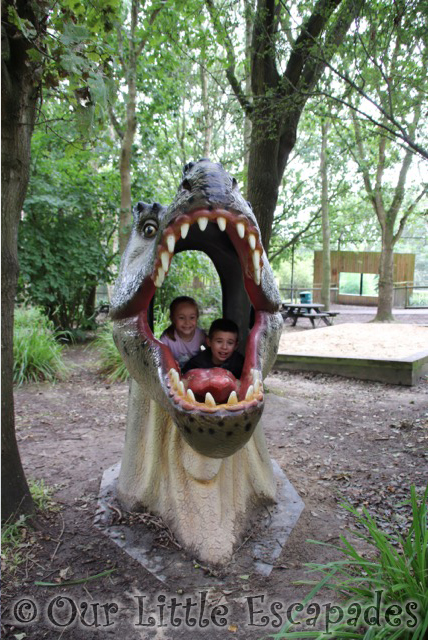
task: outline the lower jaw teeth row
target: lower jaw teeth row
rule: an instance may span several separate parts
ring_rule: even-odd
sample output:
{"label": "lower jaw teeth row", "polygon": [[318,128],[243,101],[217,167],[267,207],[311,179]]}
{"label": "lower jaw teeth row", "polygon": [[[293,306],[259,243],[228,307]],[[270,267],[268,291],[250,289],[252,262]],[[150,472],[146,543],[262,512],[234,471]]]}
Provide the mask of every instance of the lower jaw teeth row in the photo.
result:
{"label": "lower jaw teeth row", "polygon": [[[173,388],[177,395],[182,397],[192,404],[204,404],[212,409],[217,406],[214,398],[211,393],[206,392],[204,403],[198,403],[195,398],[193,391],[190,388],[186,390],[183,382],[180,378],[176,369],[171,368],[169,372],[169,378],[172,389]],[[254,369],[252,371],[253,383],[248,387],[244,402],[249,402],[256,398],[257,399],[263,392],[261,377],[259,371]],[[233,406],[240,404],[236,392],[237,391],[232,391],[229,396],[226,405]]]}

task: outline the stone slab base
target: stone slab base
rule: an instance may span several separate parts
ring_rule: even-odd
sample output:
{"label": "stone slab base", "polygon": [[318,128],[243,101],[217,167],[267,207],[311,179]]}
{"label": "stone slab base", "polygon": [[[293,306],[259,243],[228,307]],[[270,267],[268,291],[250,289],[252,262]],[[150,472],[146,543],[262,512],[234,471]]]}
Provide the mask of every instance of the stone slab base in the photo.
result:
{"label": "stone slab base", "polygon": [[[186,556],[181,549],[174,550],[170,545],[163,550],[156,542],[156,533],[152,531],[144,523],[130,524],[112,524],[112,515],[121,513],[121,507],[116,498],[116,484],[120,469],[120,462],[105,471],[102,478],[94,524],[116,544],[148,570],[162,583],[168,583],[169,578],[175,577],[179,569],[187,562],[191,570],[196,559]],[[277,463],[272,460],[277,486],[277,504],[267,510],[262,522],[257,522],[256,532],[249,541],[237,549],[235,555],[244,552],[252,557],[253,571],[264,576],[269,576],[291,532],[295,526],[304,507],[304,503]]]}
{"label": "stone slab base", "polygon": [[297,371],[309,371],[325,373],[364,380],[377,381],[391,384],[406,385],[410,386],[416,384],[420,378],[428,374],[428,351],[424,351],[405,358],[394,360],[319,356],[317,355],[278,354],[274,365],[275,369]]}

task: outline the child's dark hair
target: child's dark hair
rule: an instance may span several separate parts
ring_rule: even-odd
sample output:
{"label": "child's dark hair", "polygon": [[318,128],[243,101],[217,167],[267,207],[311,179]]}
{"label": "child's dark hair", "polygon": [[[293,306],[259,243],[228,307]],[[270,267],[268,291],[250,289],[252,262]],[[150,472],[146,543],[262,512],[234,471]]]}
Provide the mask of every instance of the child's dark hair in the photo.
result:
{"label": "child's dark hair", "polygon": [[217,331],[221,331],[236,334],[237,340],[239,337],[239,330],[237,324],[233,321],[229,319],[225,318],[219,318],[214,320],[211,325],[209,331],[209,339],[212,339],[213,334]]}
{"label": "child's dark hair", "polygon": [[184,303],[192,305],[196,308],[198,318],[199,316],[199,310],[198,306],[196,302],[192,297],[186,296],[179,296],[172,301],[169,308],[171,323],[168,327],[164,332],[165,335],[172,340],[175,341],[174,333],[175,329],[174,325],[172,321],[173,317],[175,311],[179,305]]}

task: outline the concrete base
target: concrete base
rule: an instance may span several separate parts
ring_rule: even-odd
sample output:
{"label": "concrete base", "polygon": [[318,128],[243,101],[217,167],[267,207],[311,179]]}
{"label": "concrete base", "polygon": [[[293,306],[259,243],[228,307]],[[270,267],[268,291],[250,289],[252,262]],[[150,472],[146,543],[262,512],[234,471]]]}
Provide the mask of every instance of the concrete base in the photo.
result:
{"label": "concrete base", "polygon": [[275,369],[297,371],[309,371],[325,373],[364,380],[377,381],[393,384],[414,386],[421,377],[428,374],[428,351],[424,351],[405,358],[395,360],[337,357],[332,357],[313,355],[278,354],[274,365]]}
{"label": "concrete base", "polygon": [[[116,498],[116,485],[120,469],[120,462],[105,471],[101,482],[100,491],[94,525],[164,584],[177,575],[177,570],[187,562],[190,571],[196,561],[189,556],[183,556],[182,550],[162,549],[155,543],[155,534],[143,524],[139,523],[131,526],[127,524],[111,524],[112,512],[122,509]],[[291,532],[295,526],[304,507],[304,503],[277,463],[273,461],[274,472],[277,483],[277,504],[268,509],[263,522],[257,521],[257,530],[248,543],[238,548],[235,554],[243,553],[242,549],[253,558],[253,571],[264,576],[269,576]]]}

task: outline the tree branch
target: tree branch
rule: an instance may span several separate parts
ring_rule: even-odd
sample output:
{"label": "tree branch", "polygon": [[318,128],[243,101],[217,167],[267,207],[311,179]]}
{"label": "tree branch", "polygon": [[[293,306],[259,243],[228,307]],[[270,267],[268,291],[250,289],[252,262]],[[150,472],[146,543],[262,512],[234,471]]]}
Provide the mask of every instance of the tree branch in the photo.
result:
{"label": "tree branch", "polygon": [[428,186],[426,185],[412,204],[408,208],[406,212],[402,217],[399,222],[399,226],[396,233],[394,234],[393,239],[394,244],[399,240],[406,224],[407,220],[414,210],[418,203],[428,191]]}
{"label": "tree branch", "polygon": [[242,88],[241,84],[238,80],[235,73],[235,65],[236,67],[235,56],[233,46],[226,28],[225,30],[219,18],[219,13],[216,9],[213,0],[205,0],[206,5],[217,36],[221,33],[224,38],[222,43],[225,47],[226,51],[228,65],[226,69],[226,75],[230,85],[234,93],[245,113],[251,118],[253,107]]}

